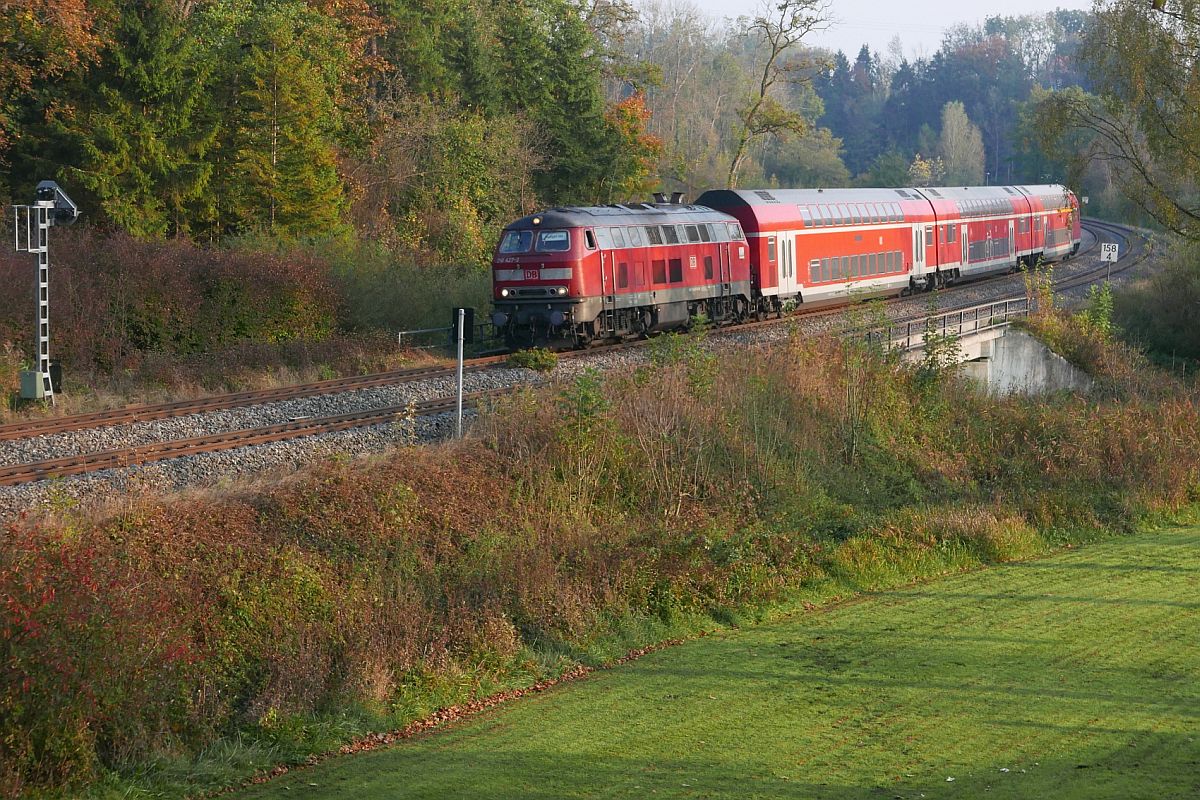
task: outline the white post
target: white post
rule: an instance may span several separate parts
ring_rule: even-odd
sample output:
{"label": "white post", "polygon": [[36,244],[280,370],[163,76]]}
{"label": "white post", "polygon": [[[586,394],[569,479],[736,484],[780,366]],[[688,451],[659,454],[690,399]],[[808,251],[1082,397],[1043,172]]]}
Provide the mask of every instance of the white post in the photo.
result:
{"label": "white post", "polygon": [[462,438],[463,400],[464,343],[465,329],[465,308],[459,308],[457,319],[457,400],[456,423],[456,438]]}

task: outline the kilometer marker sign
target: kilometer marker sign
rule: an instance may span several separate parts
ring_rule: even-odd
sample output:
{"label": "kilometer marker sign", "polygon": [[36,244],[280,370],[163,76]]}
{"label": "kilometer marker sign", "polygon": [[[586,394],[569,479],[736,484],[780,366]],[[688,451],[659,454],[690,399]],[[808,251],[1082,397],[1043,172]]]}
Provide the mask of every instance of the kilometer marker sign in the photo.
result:
{"label": "kilometer marker sign", "polygon": [[1119,246],[1117,243],[1101,243],[1101,262],[1117,262]]}

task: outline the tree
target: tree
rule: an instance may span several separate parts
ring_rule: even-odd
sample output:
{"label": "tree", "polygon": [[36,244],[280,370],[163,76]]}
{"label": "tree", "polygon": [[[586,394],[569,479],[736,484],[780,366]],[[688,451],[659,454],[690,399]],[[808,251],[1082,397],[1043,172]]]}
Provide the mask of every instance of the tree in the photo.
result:
{"label": "tree", "polygon": [[863,185],[874,187],[900,188],[910,185],[909,161],[902,153],[892,148],[878,156],[862,180]]}
{"label": "tree", "polygon": [[227,184],[229,217],[225,226],[241,230],[261,228],[286,238],[336,235],[341,232],[345,200],[337,169],[337,153],[334,141],[339,123],[335,86],[322,72],[322,63],[315,61],[302,45],[311,21],[319,27],[323,19],[312,19],[301,6],[284,4],[260,11],[240,30],[240,60],[237,65],[235,99],[238,115],[227,130],[225,149],[237,179]]}
{"label": "tree", "polygon": [[766,149],[763,158],[763,170],[768,178],[785,188],[811,188],[844,186],[849,183],[850,173],[840,157],[841,142],[827,128],[818,128],[784,141],[776,141]]}
{"label": "tree", "polygon": [[979,129],[972,124],[961,102],[949,102],[942,109],[942,127],[938,148],[938,153],[944,165],[946,182],[951,185],[965,186],[978,185],[983,182],[984,149]]}
{"label": "tree", "polygon": [[804,132],[806,125],[803,115],[784,107],[772,93],[776,85],[796,74],[800,65],[784,61],[784,57],[811,32],[823,29],[827,21],[828,0],[772,0],[750,24],[749,32],[757,35],[763,44],[765,52],[757,87],[738,112],[740,125],[727,180],[727,187],[733,188],[751,143],[762,138]]}
{"label": "tree", "polygon": [[108,10],[102,4],[83,0],[0,0],[0,162],[12,138],[17,135],[16,112],[17,99],[33,91],[35,78],[48,82],[95,60],[103,42],[105,18]]}
{"label": "tree", "polygon": [[59,118],[59,131],[70,139],[74,153],[66,177],[91,190],[106,218],[138,236],[183,235],[190,230],[195,205],[205,193],[212,170],[205,157],[216,135],[216,122],[208,105],[211,65],[200,58],[199,43],[190,29],[187,8],[171,0],[150,0],[124,7],[101,57],[100,64],[87,75],[78,109]]}
{"label": "tree", "polygon": [[1153,5],[1131,0],[1113,0],[1097,10],[1095,23],[1087,30],[1080,52],[1096,94],[1073,91],[1054,92],[1043,104],[1039,117],[1046,126],[1043,142],[1051,147],[1073,132],[1083,132],[1088,140],[1086,159],[1104,162],[1116,172],[1117,181],[1131,200],[1166,229],[1192,239],[1200,239],[1200,196],[1195,179],[1200,172],[1200,79],[1196,71],[1196,55],[1200,45],[1200,2],[1196,0],[1157,0]]}

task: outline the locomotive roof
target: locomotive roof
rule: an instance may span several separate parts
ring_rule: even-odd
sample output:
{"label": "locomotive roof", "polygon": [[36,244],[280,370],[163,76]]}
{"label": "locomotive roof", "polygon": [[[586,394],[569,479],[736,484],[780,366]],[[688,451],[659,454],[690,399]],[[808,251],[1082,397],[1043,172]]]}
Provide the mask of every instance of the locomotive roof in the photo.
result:
{"label": "locomotive roof", "polygon": [[733,217],[701,205],[661,203],[631,203],[600,206],[572,207],[557,207],[518,219],[506,226],[505,230],[514,229],[606,226],[710,222],[737,222]]}

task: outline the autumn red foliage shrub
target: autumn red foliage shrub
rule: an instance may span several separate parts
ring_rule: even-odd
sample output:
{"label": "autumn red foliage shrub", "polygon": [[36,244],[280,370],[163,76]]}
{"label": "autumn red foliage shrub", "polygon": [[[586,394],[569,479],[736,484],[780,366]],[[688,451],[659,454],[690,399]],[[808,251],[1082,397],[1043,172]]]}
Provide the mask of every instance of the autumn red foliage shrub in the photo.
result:
{"label": "autumn red foliage shrub", "polygon": [[[136,367],[143,354],[157,352],[184,354],[213,351],[244,340],[269,342],[325,338],[335,329],[338,295],[327,265],[312,255],[299,251],[285,254],[204,248],[183,240],[144,241],[120,232],[103,232],[91,227],[55,230],[51,243],[51,316],[53,353],[76,371],[112,371]],[[33,326],[34,263],[31,255],[0,251],[0,341],[13,341],[29,353]]]}
{"label": "autumn red foliage shrub", "polygon": [[107,519],[61,513],[53,522],[9,524],[0,557],[0,793],[83,782],[100,770],[142,762],[151,752],[193,753],[232,730],[268,734],[287,720],[363,706],[410,718],[428,712],[429,685],[451,684],[460,700],[508,674],[535,675],[539,656],[581,653],[631,620],[718,617],[784,598],[807,580],[891,574],[910,581],[916,571],[885,563],[909,552],[918,566],[948,543],[982,561],[1028,556],[1071,531],[1132,526],[1147,515],[1200,501],[1200,414],[1193,392],[1116,402],[1078,396],[1050,403],[987,397],[951,380],[931,382],[887,359],[826,342],[797,342],[758,357],[717,360],[699,347],[672,350],[668,339],[651,368],[607,379],[589,373],[553,391],[515,395],[482,421],[478,438],[442,448],[407,449],[363,463],[336,461],[254,492],[141,501]]}

